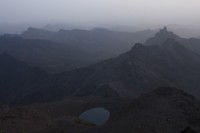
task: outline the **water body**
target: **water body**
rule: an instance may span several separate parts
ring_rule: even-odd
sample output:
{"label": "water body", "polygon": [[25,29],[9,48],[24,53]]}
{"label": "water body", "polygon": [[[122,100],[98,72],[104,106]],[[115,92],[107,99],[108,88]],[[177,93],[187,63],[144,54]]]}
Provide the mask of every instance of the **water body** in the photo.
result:
{"label": "water body", "polygon": [[99,108],[94,108],[86,111],[81,114],[79,118],[83,120],[99,126],[99,125],[103,125],[104,124],[109,120],[110,114],[110,112],[106,109],[101,107]]}

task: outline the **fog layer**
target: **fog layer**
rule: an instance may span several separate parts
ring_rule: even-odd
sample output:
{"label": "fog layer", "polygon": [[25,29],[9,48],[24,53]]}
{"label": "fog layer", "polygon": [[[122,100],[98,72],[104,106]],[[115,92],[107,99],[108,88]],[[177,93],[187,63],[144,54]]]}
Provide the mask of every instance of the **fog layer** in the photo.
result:
{"label": "fog layer", "polygon": [[186,25],[197,26],[200,21],[200,7],[199,9],[200,1],[198,0],[135,0],[0,0],[0,22],[29,23],[67,23],[91,25],[129,25],[138,25],[155,26],[169,24],[177,24]]}

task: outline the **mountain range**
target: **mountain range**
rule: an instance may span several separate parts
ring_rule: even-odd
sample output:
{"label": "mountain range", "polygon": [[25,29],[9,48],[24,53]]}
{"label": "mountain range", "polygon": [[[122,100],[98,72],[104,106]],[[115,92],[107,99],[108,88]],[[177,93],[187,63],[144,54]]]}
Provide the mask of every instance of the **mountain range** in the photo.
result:
{"label": "mountain range", "polygon": [[63,43],[63,44],[77,47],[83,50],[88,53],[90,53],[94,56],[97,57],[102,60],[114,57],[127,51],[137,42],[143,42],[147,39],[153,36],[157,32],[155,31],[149,30],[134,32],[119,32],[101,28],[95,28],[91,30],[83,30],[79,29],[69,30],[59,30],[58,32],[54,32],[30,27],[24,32],[20,35],[24,38],[33,39],[40,39],[49,40],[54,42]]}
{"label": "mountain range", "polygon": [[[0,37],[0,132],[13,133],[23,132],[40,133],[64,133],[68,132],[73,133],[127,133],[131,132],[140,133],[153,133],[157,132],[176,133],[193,133],[200,132],[200,104],[199,100],[200,94],[200,66],[199,39],[184,39],[169,31],[165,27],[144,43],[136,43],[130,50],[119,55],[81,68],[59,73],[47,73],[47,66],[54,64],[55,65],[66,60],[65,63],[76,60],[78,62],[89,59],[97,59],[95,55],[93,58],[91,53],[82,49],[77,49],[75,44],[71,45],[49,39],[25,38],[18,35],[5,35]],[[109,119],[104,125],[96,126],[88,121],[84,121],[80,116],[82,113],[93,108],[100,108],[108,110],[110,115]],[[92,36],[93,40],[95,36],[86,34],[85,31],[74,31],[77,35],[75,38],[86,40]],[[98,29],[99,37],[103,38],[108,32],[103,29]],[[72,31],[68,31],[71,37]],[[48,37],[49,32],[45,31]],[[45,34],[41,31],[35,35],[40,33]],[[77,52],[81,55],[76,56]],[[57,70],[60,67],[56,66]]]}
{"label": "mountain range", "polygon": [[137,44],[129,51],[117,57],[83,68],[72,71],[62,73],[53,75],[48,82],[49,82],[45,88],[49,88],[44,91],[39,91],[29,95],[21,101],[31,101],[36,97],[42,101],[46,101],[57,100],[67,96],[86,96],[109,97],[126,97],[130,98],[137,97],[143,93],[154,89],[161,86],[168,86],[180,88],[185,91],[199,98],[200,92],[199,88],[200,86],[198,79],[200,78],[200,56],[199,54],[188,49],[178,42],[172,39],[167,39],[165,42],[159,45],[152,45],[146,46],[141,44]]}
{"label": "mountain range", "polygon": [[[62,96],[69,95],[75,95],[84,96],[91,95],[102,96],[107,97],[108,96],[131,97],[138,96],[142,93],[150,90],[157,87],[164,86],[168,86],[177,87],[182,89],[197,96],[200,94],[199,89],[200,85],[198,81],[200,77],[200,55],[196,53],[189,50],[179,43],[171,39],[167,39],[163,44],[159,45],[145,46],[141,44],[136,44],[130,51],[115,58],[107,60],[91,66],[73,71],[68,72],[54,75],[52,79],[52,83],[56,84],[56,87],[50,88],[57,93]],[[49,92],[45,92],[46,95]]]}
{"label": "mountain range", "polygon": [[[67,96],[84,96],[107,97],[121,97],[132,98],[140,96],[142,93],[151,91],[155,88],[163,86],[167,86],[179,88],[199,98],[200,94],[200,89],[199,91],[200,84],[198,80],[200,77],[200,55],[196,52],[189,49],[176,40],[174,39],[174,35],[172,32],[168,32],[166,27],[159,32],[154,37],[149,39],[144,45],[138,43],[133,46],[131,50],[125,53],[118,56],[87,67],[82,68],[70,71],[57,74],[49,75],[49,73],[44,83],[43,84],[37,83],[33,84],[33,89],[18,99],[18,97],[14,104],[25,104],[37,102],[47,102],[61,99]],[[16,88],[12,88],[16,94],[21,90],[20,85]],[[163,40],[162,35],[163,37],[165,33],[166,36],[171,35],[172,37],[166,37],[167,39],[163,42],[158,39]],[[39,85],[35,90],[35,84]],[[23,39],[18,38],[21,43]],[[11,84],[9,79],[6,81]],[[155,44],[150,42],[156,42]],[[4,91],[4,88],[0,89]],[[8,103],[13,103],[9,101]]]}
{"label": "mountain range", "polygon": [[17,35],[7,34],[0,36],[0,54],[5,52],[20,60],[25,62],[30,65],[40,67],[48,72],[52,73],[56,73],[75,69],[93,64],[98,62],[118,55],[125,52],[133,46],[135,42],[140,41],[144,41],[156,33],[153,31],[143,31],[134,33],[130,33],[110,31],[105,29],[83,30],[61,30],[58,32],[54,32],[41,29],[32,28],[28,28],[23,34]]}

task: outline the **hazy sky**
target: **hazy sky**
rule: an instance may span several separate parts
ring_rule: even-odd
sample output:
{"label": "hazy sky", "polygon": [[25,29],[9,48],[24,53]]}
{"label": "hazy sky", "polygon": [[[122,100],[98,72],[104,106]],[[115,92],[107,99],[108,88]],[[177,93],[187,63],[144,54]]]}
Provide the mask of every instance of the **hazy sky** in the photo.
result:
{"label": "hazy sky", "polygon": [[125,25],[136,25],[140,24],[151,25],[179,24],[184,25],[196,25],[200,24],[200,0],[0,0],[0,22],[15,22],[20,23],[24,22],[29,23],[66,23],[64,22],[73,23],[91,24],[95,25],[102,24]]}

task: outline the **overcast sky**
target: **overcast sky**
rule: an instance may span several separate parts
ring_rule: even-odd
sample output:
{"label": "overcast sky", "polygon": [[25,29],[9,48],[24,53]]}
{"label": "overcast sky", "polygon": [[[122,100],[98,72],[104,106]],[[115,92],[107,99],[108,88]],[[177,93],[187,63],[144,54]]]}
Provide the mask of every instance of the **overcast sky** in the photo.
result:
{"label": "overcast sky", "polygon": [[189,25],[193,25],[197,26],[200,22],[200,0],[0,0],[0,22],[8,22],[15,23],[13,22],[22,23],[60,23],[76,23],[96,25],[101,24],[126,25],[157,25],[174,24]]}

